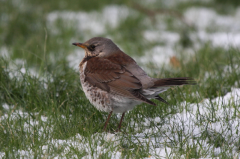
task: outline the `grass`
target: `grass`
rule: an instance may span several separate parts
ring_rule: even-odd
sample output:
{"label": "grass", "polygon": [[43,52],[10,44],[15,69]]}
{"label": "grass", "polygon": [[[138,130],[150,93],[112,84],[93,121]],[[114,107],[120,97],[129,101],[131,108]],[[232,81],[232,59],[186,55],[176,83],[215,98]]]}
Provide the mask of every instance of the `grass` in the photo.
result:
{"label": "grass", "polygon": [[[85,11],[89,13],[99,12],[110,4],[124,5],[131,8],[132,3],[125,1],[86,1],[57,1],[35,1],[23,0],[20,5],[15,0],[1,2],[0,9],[0,53],[5,47],[8,53],[0,58],[0,157],[5,158],[80,158],[84,157],[95,158],[144,158],[154,157],[159,159],[164,151],[169,158],[202,158],[206,157],[235,158],[239,157],[240,147],[239,128],[239,99],[234,98],[235,102],[226,101],[228,93],[240,87],[240,73],[239,69],[240,51],[236,48],[225,49],[221,47],[213,47],[210,42],[203,45],[191,55],[185,53],[183,49],[193,47],[194,41],[189,40],[189,32],[185,32],[179,43],[183,48],[178,55],[179,67],[166,66],[161,68],[150,62],[144,66],[152,71],[147,72],[153,77],[159,78],[168,77],[193,77],[199,85],[193,86],[176,87],[160,95],[171,104],[167,105],[157,102],[157,107],[142,104],[126,114],[122,127],[122,133],[114,133],[120,119],[119,115],[113,114],[107,129],[108,133],[103,132],[104,123],[107,117],[107,113],[97,111],[86,98],[81,88],[78,72],[69,66],[67,57],[77,49],[70,44],[76,40],[80,42],[86,40],[87,35],[78,30],[74,23],[70,26],[61,18],[51,23],[47,20],[48,14],[57,11]],[[126,52],[134,56],[141,56],[153,47],[164,44],[144,40],[143,32],[148,29],[156,29],[159,24],[153,22],[145,23],[147,15],[135,10],[136,14],[130,15],[119,23],[118,27],[108,27],[107,31],[103,32],[98,36],[110,36]],[[178,30],[174,26],[174,17],[167,17],[166,25],[171,21],[170,30],[176,31],[187,30],[185,24]],[[183,9],[198,4],[192,3],[186,4],[179,4]],[[200,133],[188,132],[189,129]],[[189,121],[183,118],[189,116]]]}

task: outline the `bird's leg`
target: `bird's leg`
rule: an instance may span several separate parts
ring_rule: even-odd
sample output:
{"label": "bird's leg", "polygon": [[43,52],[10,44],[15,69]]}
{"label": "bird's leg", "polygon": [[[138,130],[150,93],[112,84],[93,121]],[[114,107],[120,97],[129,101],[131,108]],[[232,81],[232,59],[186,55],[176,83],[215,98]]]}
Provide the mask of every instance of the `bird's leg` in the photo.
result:
{"label": "bird's leg", "polygon": [[125,111],[122,115],[118,128],[117,132],[118,130],[119,132],[121,128],[121,124],[125,114]]}
{"label": "bird's leg", "polygon": [[109,114],[104,126],[104,131],[105,131],[108,123],[113,111],[112,110]]}

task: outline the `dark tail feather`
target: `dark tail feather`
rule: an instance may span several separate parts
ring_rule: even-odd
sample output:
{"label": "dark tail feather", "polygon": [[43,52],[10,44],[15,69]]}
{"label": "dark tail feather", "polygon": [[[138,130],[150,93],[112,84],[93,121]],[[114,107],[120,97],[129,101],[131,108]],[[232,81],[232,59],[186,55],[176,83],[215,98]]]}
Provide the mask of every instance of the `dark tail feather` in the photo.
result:
{"label": "dark tail feather", "polygon": [[140,93],[141,92],[135,91],[130,92],[133,93],[131,94],[135,96],[135,97],[143,102],[147,103],[148,104],[156,106],[157,105],[153,102],[149,100]]}
{"label": "dark tail feather", "polygon": [[159,79],[155,79],[154,84],[153,88],[154,87],[158,87],[169,86],[184,85],[195,85],[197,84],[195,80],[194,82],[194,79],[187,77],[183,77],[179,78],[171,78]]}
{"label": "dark tail feather", "polygon": [[169,103],[165,101],[162,97],[158,96],[156,96],[155,99],[160,100],[158,101],[162,102],[166,104],[170,104]]}

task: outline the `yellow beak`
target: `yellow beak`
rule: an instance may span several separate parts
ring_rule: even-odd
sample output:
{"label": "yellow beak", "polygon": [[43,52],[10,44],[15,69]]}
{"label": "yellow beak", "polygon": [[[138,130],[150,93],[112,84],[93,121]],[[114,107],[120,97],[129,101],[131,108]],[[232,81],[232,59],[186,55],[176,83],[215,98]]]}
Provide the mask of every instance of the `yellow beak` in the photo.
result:
{"label": "yellow beak", "polygon": [[88,47],[82,43],[71,43],[74,45],[80,47],[84,49]]}

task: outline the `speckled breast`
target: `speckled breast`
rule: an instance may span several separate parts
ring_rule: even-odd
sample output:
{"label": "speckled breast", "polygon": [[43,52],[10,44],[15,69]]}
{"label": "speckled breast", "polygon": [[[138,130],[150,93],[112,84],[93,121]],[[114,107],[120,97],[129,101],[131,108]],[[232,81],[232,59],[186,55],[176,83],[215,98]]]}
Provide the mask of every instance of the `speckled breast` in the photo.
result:
{"label": "speckled breast", "polygon": [[110,112],[112,111],[111,102],[110,98],[107,92],[100,89],[91,85],[89,82],[85,81],[84,82],[85,77],[84,72],[80,70],[80,79],[83,90],[87,98],[90,102],[93,105],[99,110],[101,111]]}

